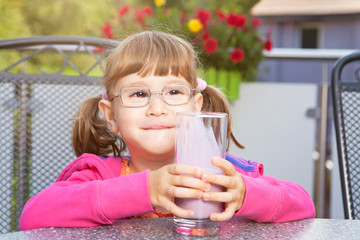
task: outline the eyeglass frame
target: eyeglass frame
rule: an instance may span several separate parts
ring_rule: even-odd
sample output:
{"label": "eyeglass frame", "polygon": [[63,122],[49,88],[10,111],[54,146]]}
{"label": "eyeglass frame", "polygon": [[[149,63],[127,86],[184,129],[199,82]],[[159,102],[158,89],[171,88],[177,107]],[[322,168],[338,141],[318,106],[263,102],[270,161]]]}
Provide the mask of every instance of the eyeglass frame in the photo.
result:
{"label": "eyeglass frame", "polygon": [[[141,86],[134,86],[124,87],[120,89],[120,93],[116,93],[112,96],[110,100],[112,101],[113,100],[116,98],[120,97],[121,102],[124,106],[132,108],[136,108],[143,107],[149,104],[153,95],[160,94],[163,102],[170,106],[178,106],[183,105],[188,103],[194,95],[195,92],[199,92],[195,89],[192,89],[189,85],[185,84],[168,84],[170,85],[166,85],[161,91],[151,91],[149,88]],[[147,90],[148,93],[150,93],[150,95],[146,104],[139,106],[129,106],[125,104],[124,104],[121,93],[124,88],[130,88],[132,87],[139,87]],[[165,93],[163,92],[168,86],[179,85],[188,87],[190,91],[190,95],[188,101],[184,103],[178,104],[170,104],[165,100],[163,94]]]}

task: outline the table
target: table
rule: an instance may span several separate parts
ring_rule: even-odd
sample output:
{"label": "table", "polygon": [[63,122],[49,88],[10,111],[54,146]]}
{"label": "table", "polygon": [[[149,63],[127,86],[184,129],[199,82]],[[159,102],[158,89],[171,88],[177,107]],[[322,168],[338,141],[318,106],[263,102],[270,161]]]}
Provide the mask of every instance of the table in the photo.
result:
{"label": "table", "polygon": [[178,240],[195,239],[255,239],[344,239],[348,240],[355,239],[360,239],[360,220],[328,219],[306,219],[292,222],[280,223],[258,223],[234,217],[230,220],[222,223],[221,228],[221,232],[219,236],[205,237],[191,237],[179,235],[172,230],[172,218],[143,219],[123,220],[116,222],[114,225],[83,228],[47,228],[20,232],[16,232],[0,235],[0,239],[40,239],[82,239],[86,240],[101,239],[174,239]]}

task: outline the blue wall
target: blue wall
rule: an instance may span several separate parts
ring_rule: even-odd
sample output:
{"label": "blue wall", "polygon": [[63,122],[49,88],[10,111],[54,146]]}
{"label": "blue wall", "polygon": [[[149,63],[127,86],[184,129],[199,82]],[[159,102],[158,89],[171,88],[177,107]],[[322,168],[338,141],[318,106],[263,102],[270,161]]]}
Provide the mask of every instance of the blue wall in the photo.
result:
{"label": "blue wall", "polygon": [[[301,28],[302,24],[311,23],[317,24],[320,30],[319,35],[319,47],[327,49],[360,49],[360,15],[352,15],[348,16],[327,16],[305,17],[301,16],[261,18],[264,23],[258,28],[264,37],[268,29],[272,28],[272,40],[275,48],[300,48]],[[307,83],[321,83],[322,79],[323,63],[318,60],[283,60],[265,59],[259,67],[258,81],[263,82],[284,82]],[[328,61],[328,79],[330,79],[332,67],[336,61]]]}

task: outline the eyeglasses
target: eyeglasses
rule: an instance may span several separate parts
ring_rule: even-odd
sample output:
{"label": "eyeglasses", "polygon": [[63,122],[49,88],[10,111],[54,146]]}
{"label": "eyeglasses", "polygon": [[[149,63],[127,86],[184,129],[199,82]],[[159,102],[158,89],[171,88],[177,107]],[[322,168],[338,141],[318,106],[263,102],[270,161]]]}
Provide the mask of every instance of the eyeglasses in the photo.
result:
{"label": "eyeglasses", "polygon": [[129,107],[142,107],[146,105],[150,102],[151,96],[156,94],[160,94],[163,100],[166,104],[174,106],[188,103],[196,90],[197,89],[191,89],[190,86],[183,84],[172,84],[166,86],[160,91],[155,91],[151,92],[149,88],[139,86],[125,87],[121,89],[120,93],[114,94],[111,99],[112,100],[115,98],[120,97],[123,105]]}

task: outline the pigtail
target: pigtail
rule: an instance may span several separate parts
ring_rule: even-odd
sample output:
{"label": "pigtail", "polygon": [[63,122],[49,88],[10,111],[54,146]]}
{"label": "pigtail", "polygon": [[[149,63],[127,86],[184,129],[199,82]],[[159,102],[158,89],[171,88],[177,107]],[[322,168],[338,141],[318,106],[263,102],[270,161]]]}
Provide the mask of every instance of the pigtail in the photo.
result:
{"label": "pigtail", "polygon": [[[76,116],[73,131],[72,138],[73,148],[76,155],[79,156],[85,153],[91,153],[97,155],[105,155],[113,153],[115,157],[116,156],[120,156],[121,153],[126,147],[124,140],[117,135],[111,132],[107,125],[106,121],[101,117],[100,117],[98,105],[101,98],[100,96],[98,97],[94,97],[87,100],[82,104]],[[118,147],[116,143],[118,139],[120,142],[120,147]]]}
{"label": "pigtail", "polygon": [[233,134],[231,128],[231,115],[230,106],[228,101],[225,95],[218,89],[214,87],[208,85],[202,92],[203,98],[203,102],[202,111],[211,112],[223,112],[228,114],[229,119],[227,129],[227,144],[226,151],[228,151],[230,144],[230,139],[234,142],[237,147],[241,148],[245,148],[244,146],[239,143]]}

